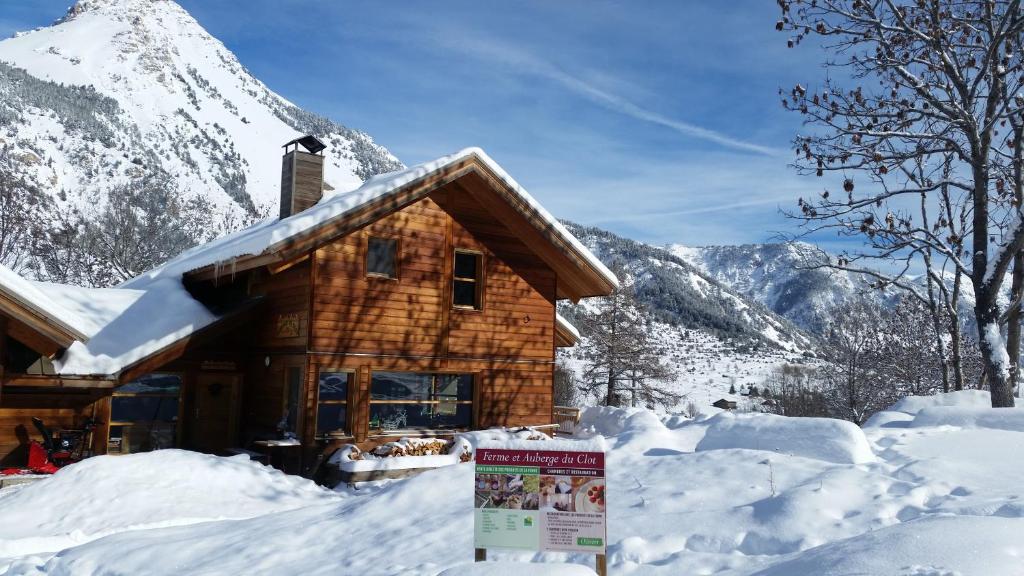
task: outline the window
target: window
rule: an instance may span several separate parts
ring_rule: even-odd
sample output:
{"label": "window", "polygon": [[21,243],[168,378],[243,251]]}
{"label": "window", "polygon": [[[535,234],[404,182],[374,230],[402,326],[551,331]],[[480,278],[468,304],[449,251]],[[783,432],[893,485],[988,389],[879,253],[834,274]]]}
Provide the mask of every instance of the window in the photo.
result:
{"label": "window", "polygon": [[366,265],[367,275],[384,277],[389,278],[397,278],[397,240],[393,239],[376,237],[368,237]]}
{"label": "window", "polygon": [[173,447],[176,443],[177,427],[181,386],[181,376],[167,374],[150,374],[121,386],[113,392],[111,400],[111,417],[108,453],[135,453]]}
{"label": "window", "polygon": [[318,380],[317,436],[321,436],[336,433],[344,434],[347,430],[347,405],[348,393],[352,380],[353,374],[346,372],[320,372]]}
{"label": "window", "polygon": [[454,261],[453,286],[453,306],[463,308],[480,309],[482,290],[481,282],[482,254],[464,251],[456,251]]}
{"label": "window", "polygon": [[467,374],[443,374],[388,372],[374,372],[371,377],[370,428],[377,430],[397,430],[419,428],[437,429],[442,428],[468,428],[472,424],[473,390],[474,376]]}
{"label": "window", "polygon": [[278,425],[279,430],[286,432],[297,433],[299,424],[298,420],[299,406],[299,402],[302,385],[303,368],[298,366],[288,366],[285,371],[284,402],[284,413],[282,419]]}

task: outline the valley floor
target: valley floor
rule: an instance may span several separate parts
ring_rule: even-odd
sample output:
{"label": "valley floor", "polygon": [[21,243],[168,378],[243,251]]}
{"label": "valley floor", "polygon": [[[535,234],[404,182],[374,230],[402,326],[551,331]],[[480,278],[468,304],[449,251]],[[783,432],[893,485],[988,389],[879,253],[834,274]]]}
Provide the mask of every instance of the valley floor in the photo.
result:
{"label": "valley floor", "polygon": [[[1024,410],[984,408],[983,393],[964,393],[906,400],[861,429],[833,420],[723,414],[700,422],[636,409],[588,409],[584,435],[603,435],[607,441],[609,560],[610,574],[836,575],[991,576],[1024,574]],[[34,484],[0,491],[0,573],[11,575],[255,574],[432,574],[472,560],[472,464],[449,466],[410,479],[331,492],[237,457],[228,459],[168,450],[146,454],[91,459]],[[497,559],[594,565],[591,556],[492,552]]]}

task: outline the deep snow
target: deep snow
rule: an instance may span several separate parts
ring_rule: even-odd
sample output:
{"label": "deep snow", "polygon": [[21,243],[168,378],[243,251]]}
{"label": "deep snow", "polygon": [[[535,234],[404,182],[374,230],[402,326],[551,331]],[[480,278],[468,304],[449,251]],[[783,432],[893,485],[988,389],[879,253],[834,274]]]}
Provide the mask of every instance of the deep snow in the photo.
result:
{"label": "deep snow", "polygon": [[[977,417],[931,427],[924,419],[935,405],[966,414],[988,411],[1014,418],[1015,410],[977,409],[975,393],[964,392],[892,407],[899,426],[853,427],[758,416],[737,419],[745,424],[714,432],[726,418],[695,421],[633,409],[592,409],[583,414],[582,436],[603,436],[607,452],[610,572],[616,574],[831,575],[1024,575],[1024,485],[1024,432],[999,426],[1005,417]],[[6,517],[32,521],[4,521],[0,534],[0,556],[9,556],[7,574],[429,574],[464,574],[472,555],[472,465],[451,465],[405,480],[329,492],[246,461],[165,451],[135,456],[99,458],[69,468],[38,484],[0,493],[0,508]],[[592,556],[493,551],[493,560],[565,562],[593,566]],[[866,446],[872,457],[835,462],[834,453],[860,454]],[[741,448],[708,445],[715,436],[729,438]],[[746,433],[775,438],[764,445],[742,437]],[[813,451],[814,440],[828,449]]]}

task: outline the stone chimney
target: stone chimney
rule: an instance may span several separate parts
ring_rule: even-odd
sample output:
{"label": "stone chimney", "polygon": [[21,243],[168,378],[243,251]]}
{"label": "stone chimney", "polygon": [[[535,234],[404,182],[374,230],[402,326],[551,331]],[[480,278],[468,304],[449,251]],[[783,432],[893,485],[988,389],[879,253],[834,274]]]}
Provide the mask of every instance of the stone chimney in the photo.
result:
{"label": "stone chimney", "polygon": [[[324,182],[323,175],[324,158],[321,152],[327,147],[315,136],[307,135],[284,144],[285,152],[282,161],[281,193],[280,202],[280,218],[283,219],[303,211],[314,205],[322,198]],[[305,150],[300,150],[300,146]]]}

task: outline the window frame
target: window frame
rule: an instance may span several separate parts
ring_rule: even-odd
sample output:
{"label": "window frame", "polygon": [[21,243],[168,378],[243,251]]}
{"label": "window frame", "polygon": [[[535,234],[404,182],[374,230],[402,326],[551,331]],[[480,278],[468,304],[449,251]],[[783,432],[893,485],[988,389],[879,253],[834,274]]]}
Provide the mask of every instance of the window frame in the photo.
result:
{"label": "window frame", "polygon": [[[314,416],[314,437],[318,439],[353,438],[353,413],[350,408],[354,390],[357,386],[358,371],[350,368],[318,367],[316,385],[316,410]],[[322,374],[345,374],[350,375],[344,400],[320,400],[320,379]],[[330,405],[345,405],[345,420],[344,429],[328,431],[323,433],[319,432],[320,407],[325,404]]]}
{"label": "window frame", "polygon": [[[366,424],[371,435],[395,435],[410,431],[428,431],[437,430],[452,431],[469,430],[475,426],[478,409],[477,403],[478,389],[480,378],[478,372],[443,371],[445,370],[433,371],[399,370],[391,369],[372,369],[370,373],[367,385],[368,399],[366,409]],[[467,400],[457,400],[451,401],[439,400],[401,400],[373,399],[373,376],[379,373],[394,373],[424,375],[430,375],[432,379],[432,391],[437,389],[436,379],[440,376],[469,376],[471,380],[471,398]],[[422,426],[407,426],[395,429],[375,428],[371,427],[372,404],[411,405],[438,405],[443,403],[470,406],[470,412],[469,421],[465,427],[458,426],[438,428]]]}
{"label": "window frame", "polygon": [[[173,444],[171,448],[181,447],[183,414],[185,401],[186,375],[182,372],[170,371],[168,372],[152,372],[139,377],[158,376],[172,376],[177,378],[179,383],[178,393],[174,395],[165,393],[153,392],[119,392],[115,387],[110,396],[110,417],[107,426],[107,434],[106,443],[108,454],[112,436],[113,428],[117,427],[121,429],[121,449],[114,454],[128,454],[136,452],[124,452],[125,433],[134,426],[151,426],[158,421],[129,420],[114,420],[113,416],[114,404],[114,398],[174,398],[177,402],[177,412],[173,421]],[[140,379],[137,378],[118,387],[124,387]],[[159,420],[162,425],[167,423]]]}
{"label": "window frame", "polygon": [[[370,233],[366,233],[363,245],[364,253],[363,261],[364,277],[373,279],[397,281],[400,277],[401,245],[401,238],[396,236]],[[389,275],[379,272],[371,271],[369,259],[370,255],[370,242],[375,239],[388,241],[394,243],[393,265],[394,275]]]}
{"label": "window frame", "polygon": [[[484,308],[484,271],[485,259],[482,251],[464,248],[455,248],[453,256],[451,274],[451,286],[452,308],[465,311],[482,311]],[[456,275],[457,259],[460,254],[473,256],[476,260],[476,278],[461,277]],[[470,282],[474,284],[474,305],[456,304],[455,288],[457,282]]]}

